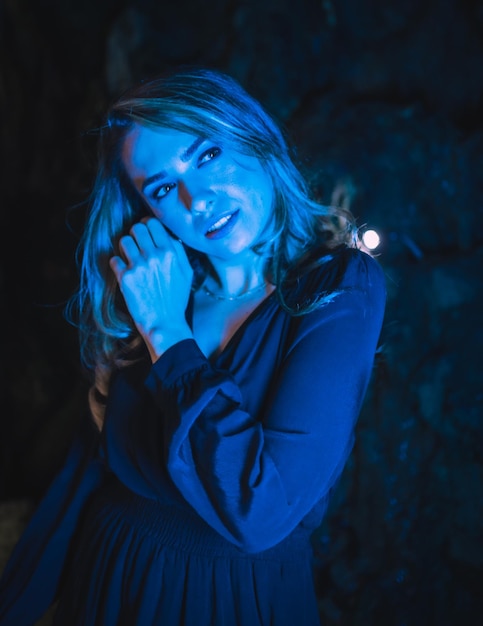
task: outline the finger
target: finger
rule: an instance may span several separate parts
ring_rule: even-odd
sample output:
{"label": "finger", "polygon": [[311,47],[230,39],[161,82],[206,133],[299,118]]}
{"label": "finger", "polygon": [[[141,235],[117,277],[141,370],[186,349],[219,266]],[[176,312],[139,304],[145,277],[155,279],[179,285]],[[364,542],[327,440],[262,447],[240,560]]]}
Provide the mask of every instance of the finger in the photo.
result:
{"label": "finger", "polygon": [[141,253],[139,247],[134,239],[131,235],[127,235],[120,238],[119,247],[120,251],[129,264],[131,263],[140,257]]}
{"label": "finger", "polygon": [[158,248],[162,248],[170,244],[173,240],[166,229],[157,218],[151,216],[146,222],[146,228],[148,229],[152,239],[154,243]]}
{"label": "finger", "polygon": [[134,239],[140,251],[148,254],[152,251],[156,244],[148,227],[145,223],[140,222],[133,225],[130,232],[131,237]]}
{"label": "finger", "polygon": [[120,282],[120,278],[127,267],[126,263],[125,263],[120,256],[114,256],[109,259],[109,264],[116,277],[117,281]]}
{"label": "finger", "polygon": [[189,261],[186,251],[182,242],[174,240],[172,240],[172,245],[176,253],[179,260],[180,266],[182,270],[185,274],[189,276],[193,271],[192,267]]}

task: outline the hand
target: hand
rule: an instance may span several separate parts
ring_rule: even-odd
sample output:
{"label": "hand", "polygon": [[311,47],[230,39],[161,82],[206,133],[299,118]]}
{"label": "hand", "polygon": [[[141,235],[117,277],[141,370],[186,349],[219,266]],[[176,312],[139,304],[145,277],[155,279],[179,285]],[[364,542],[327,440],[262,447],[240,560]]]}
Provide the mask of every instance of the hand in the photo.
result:
{"label": "hand", "polygon": [[122,237],[119,243],[120,256],[113,256],[110,260],[110,266],[115,275],[129,312],[136,326],[147,345],[153,361],[157,358],[169,347],[178,341],[193,336],[185,320],[185,313],[190,293],[193,272],[182,244],[171,237],[158,219],[152,217],[133,225],[129,235]]}

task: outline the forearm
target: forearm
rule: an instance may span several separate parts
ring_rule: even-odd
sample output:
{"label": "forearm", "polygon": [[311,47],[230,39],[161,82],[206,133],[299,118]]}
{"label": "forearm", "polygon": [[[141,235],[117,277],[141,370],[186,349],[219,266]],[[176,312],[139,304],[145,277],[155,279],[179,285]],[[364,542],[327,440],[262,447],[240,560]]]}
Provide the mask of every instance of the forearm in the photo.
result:
{"label": "forearm", "polygon": [[[288,535],[329,489],[347,450],[347,440],[335,446],[334,437],[329,436],[330,450],[324,442],[324,420],[319,420],[315,430],[307,431],[300,419],[293,421],[291,429],[272,427],[267,430],[260,421],[246,411],[239,386],[229,373],[212,368],[192,341],[176,347],[154,366],[146,382],[160,408],[164,434],[164,460],[172,479],[184,497],[214,529],[244,550],[256,552],[270,547]],[[280,417],[290,409],[284,401],[284,406],[277,405],[271,408]],[[347,432],[338,434],[343,439],[350,438]],[[298,402],[292,400],[293,411]],[[325,411],[319,406],[318,414]]]}

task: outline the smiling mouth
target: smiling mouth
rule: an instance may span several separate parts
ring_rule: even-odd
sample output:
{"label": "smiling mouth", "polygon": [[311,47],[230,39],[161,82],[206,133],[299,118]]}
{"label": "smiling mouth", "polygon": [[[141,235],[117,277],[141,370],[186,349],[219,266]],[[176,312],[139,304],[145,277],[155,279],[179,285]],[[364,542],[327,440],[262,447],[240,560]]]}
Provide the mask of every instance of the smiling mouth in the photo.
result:
{"label": "smiling mouth", "polygon": [[209,238],[216,238],[219,236],[223,236],[231,231],[231,227],[235,224],[239,211],[238,210],[233,213],[228,215],[223,216],[213,223],[207,231],[206,230],[205,236]]}

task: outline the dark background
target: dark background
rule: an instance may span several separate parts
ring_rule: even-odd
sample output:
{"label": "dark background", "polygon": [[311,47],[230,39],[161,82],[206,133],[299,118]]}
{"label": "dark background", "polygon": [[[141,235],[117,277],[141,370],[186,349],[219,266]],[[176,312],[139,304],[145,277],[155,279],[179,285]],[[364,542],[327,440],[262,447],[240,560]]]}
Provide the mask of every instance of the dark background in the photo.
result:
{"label": "dark background", "polygon": [[327,626],[444,626],[476,623],[481,611],[483,548],[482,386],[483,128],[483,3],[475,0],[212,0],[208,1],[5,0],[0,4],[1,246],[2,345],[0,471],[0,559],[3,563],[28,516],[62,462],[71,437],[86,408],[86,384],[80,369],[76,331],[63,319],[63,306],[76,287],[75,249],[82,226],[95,165],[96,133],[107,103],[134,81],[179,64],[200,64],[222,69],[233,75],[273,113],[297,147],[297,157],[321,200],[350,206],[360,224],[376,228],[383,239],[377,255],[387,275],[388,305],[380,352],[359,424],[356,445],[323,526],[314,534],[317,590],[321,612]]}

